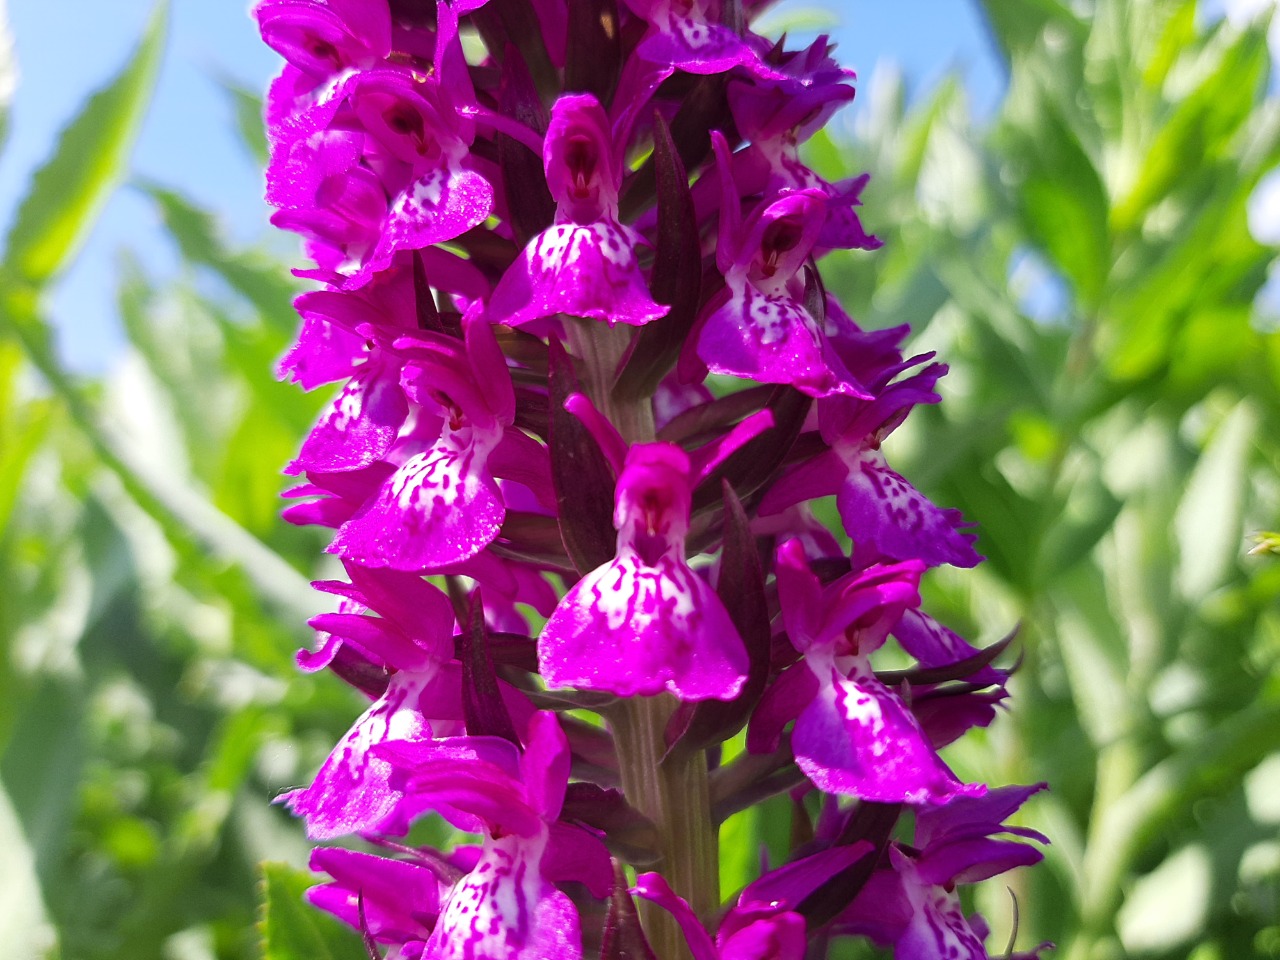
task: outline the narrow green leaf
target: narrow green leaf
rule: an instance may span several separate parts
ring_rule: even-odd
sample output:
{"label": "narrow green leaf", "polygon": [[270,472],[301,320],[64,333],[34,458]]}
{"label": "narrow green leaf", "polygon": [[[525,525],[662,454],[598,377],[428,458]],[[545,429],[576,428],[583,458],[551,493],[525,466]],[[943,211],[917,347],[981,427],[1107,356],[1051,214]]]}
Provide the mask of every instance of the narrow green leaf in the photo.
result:
{"label": "narrow green leaf", "polygon": [[1038,582],[1042,585],[1051,584],[1061,575],[1083,560],[1111,527],[1124,503],[1111,492],[1097,475],[1092,475],[1072,490],[1062,511],[1054,520],[1047,531],[1041,549],[1041,570],[1038,575]]}
{"label": "narrow green leaf", "polygon": [[1051,91],[1044,88],[1044,80],[1019,64],[1009,99],[1009,125],[1005,128],[1006,148],[1017,183],[1016,205],[1032,239],[1073,283],[1081,299],[1090,307],[1097,303],[1110,268],[1109,198],[1098,171]]}
{"label": "narrow green leaf", "polygon": [[236,128],[243,146],[259,166],[266,166],[269,153],[265,130],[262,99],[261,95],[242,86],[229,77],[220,77],[217,82],[226,96],[232,109]]}
{"label": "narrow green leaf", "polygon": [[359,936],[328,915],[307,904],[303,898],[304,892],[317,881],[309,874],[278,863],[263,864],[263,895],[261,928],[264,960],[353,960],[365,954]]}
{"label": "narrow green leaf", "polygon": [[63,131],[53,157],[35,174],[6,242],[6,267],[15,275],[37,286],[46,282],[69,262],[87,235],[106,200],[125,174],[128,158],[142,122],[158,72],[166,33],[169,6],[162,0],[154,10],[141,43],[122,71],[104,88],[91,97],[71,124]]}
{"label": "narrow green leaf", "polygon": [[8,892],[4,910],[0,910],[0,936],[11,956],[46,956],[51,954],[57,942],[56,932],[49,922],[46,909],[41,897],[33,853],[11,802],[0,784],[0,876],[5,876]]}
{"label": "narrow green leaf", "polygon": [[144,182],[139,186],[157,205],[166,226],[187,263],[209,267],[259,312],[269,331],[281,339],[281,348],[297,327],[297,317],[292,308],[292,299],[297,289],[279,263],[251,252],[229,250],[220,235],[220,231],[213,215],[197,206],[177,192],[156,183]]}
{"label": "narrow green leaf", "polygon": [[1173,520],[1179,546],[1178,586],[1188,600],[1198,600],[1225,581],[1237,558],[1243,553],[1246,533],[1243,527],[1244,500],[1248,486],[1248,470],[1258,418],[1251,404],[1246,401],[1237,405],[1218,427],[1192,472],[1184,495]]}
{"label": "narrow green leaf", "polygon": [[1234,136],[1250,115],[1267,76],[1269,57],[1264,30],[1254,28],[1245,32],[1237,42],[1223,51],[1219,65],[1175,110],[1148,148],[1139,174],[1128,192],[1111,211],[1112,226],[1118,233],[1138,228],[1146,213],[1186,177],[1188,170],[1194,170],[1223,156]]}
{"label": "narrow green leaf", "polygon": [[18,82],[18,67],[12,34],[8,21],[4,0],[0,0],[0,148],[6,143],[9,127],[9,119],[11,103]]}
{"label": "narrow green leaf", "polygon": [[1053,26],[1071,33],[1083,40],[1087,29],[1084,23],[1072,13],[1068,5],[1057,0],[982,0],[982,6],[991,32],[1007,59],[1033,45],[1047,26]]}

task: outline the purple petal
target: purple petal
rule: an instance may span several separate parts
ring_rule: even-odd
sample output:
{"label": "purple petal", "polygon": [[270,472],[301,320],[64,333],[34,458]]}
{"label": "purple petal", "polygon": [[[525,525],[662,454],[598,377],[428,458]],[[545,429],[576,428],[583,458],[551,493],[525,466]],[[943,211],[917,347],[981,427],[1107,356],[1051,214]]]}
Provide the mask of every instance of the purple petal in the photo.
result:
{"label": "purple petal", "polygon": [[766,690],[752,715],[748,729],[747,748],[752,753],[770,753],[778,748],[784,727],[801,713],[805,706],[813,702],[819,691],[819,682],[812,671],[803,664],[798,664],[782,672]]}
{"label": "purple petal", "polygon": [[475,555],[495,538],[506,514],[497,485],[487,470],[487,455],[500,437],[466,426],[458,431],[446,431],[430,450],[408,459],[369,501],[339,531],[328,551],[365,565],[412,571],[455,564]]}
{"label": "purple petal", "polygon": [[440,881],[431,869],[423,864],[395,860],[341,848],[321,847],[312,852],[309,865],[312,871],[328,873],[334,881],[310,888],[305,895],[312,904],[330,913],[357,930],[361,928],[360,899],[363,899],[364,921],[373,937],[383,943],[402,943],[407,940],[428,938],[434,924],[441,902]]}
{"label": "purple petal", "polygon": [[802,901],[837,875],[873,851],[875,847],[866,840],[827,849],[792,862],[770,871],[748,885],[741,893],[735,910],[768,907],[784,910],[796,909]]}
{"label": "purple petal", "polygon": [[667,688],[683,700],[732,699],[746,680],[748,661],[744,646],[718,596],[683,561],[666,554],[652,567],[629,551],[583,577],[563,599],[545,627],[539,641],[539,659],[542,675],[551,686],[610,691],[622,696],[653,695]]}
{"label": "purple petal", "polygon": [[987,727],[997,717],[996,708],[1008,695],[1003,689],[986,692],[967,691],[958,693],[943,688],[935,695],[933,691],[913,694],[912,712],[935,748],[940,749],[957,740],[970,729]]}
{"label": "purple petal", "polygon": [[672,11],[653,21],[656,28],[636,49],[636,56],[655,64],[673,66],[689,73],[706,75],[724,73],[739,65],[761,78],[776,78],[781,76],[764,64],[759,55],[733,29]]}
{"label": "purple petal", "polygon": [[938,508],[889,467],[879,451],[862,449],[853,454],[846,454],[847,479],[837,498],[837,506],[846,531],[857,540],[868,539],[882,554],[897,559],[919,558],[931,566],[947,563],[960,567],[973,567],[983,559],[973,548],[975,535],[958,530],[964,524],[959,511]]}
{"label": "purple petal", "polygon": [[588,93],[561,96],[553,106],[543,148],[544,168],[548,187],[561,215],[559,219],[586,224],[616,214],[618,191],[622,173],[620,159],[616,156],[609,120],[596,98]]}
{"label": "purple petal", "polygon": [[254,10],[264,42],[295,66],[310,76],[321,79],[352,67],[369,65],[389,53],[391,37],[391,23],[388,7],[360,5],[358,12],[348,9],[352,2],[331,2],[328,6],[296,0],[263,0]]}
{"label": "purple petal", "polygon": [[388,740],[431,738],[433,729],[421,713],[421,696],[436,680],[436,670],[421,672],[402,671],[391,676],[386,693],[365,712],[334,749],[309,787],[280,796],[293,813],[306,819],[308,836],[314,839],[327,839],[359,832],[403,833],[407,828],[407,813],[400,809],[404,793],[391,787],[391,765],[370,752],[373,747]]}
{"label": "purple petal", "polygon": [[801,305],[786,295],[768,296],[744,280],[730,280],[730,298],[708,317],[698,337],[697,354],[712,372],[744,377],[762,382],[791,384],[811,396],[822,397],[837,393],[859,393],[855,385],[842,382],[830,366],[813,319]]}
{"label": "purple petal", "polygon": [[356,371],[340,393],[323,413],[305,441],[297,458],[287,468],[286,473],[309,471],[326,472],[359,469],[385,457],[405,420],[409,407],[400,385],[400,368],[396,361],[379,359],[367,362]]}
{"label": "purple petal", "polygon": [[358,363],[369,352],[364,339],[329,322],[323,317],[304,312],[303,295],[294,304],[305,317],[298,339],[277,365],[277,376],[297,383],[309,391],[322,384],[331,382],[350,376]]}
{"label": "purple petal", "polygon": [[582,956],[578,913],[571,901],[540,876],[540,864],[545,835],[536,843],[512,835],[486,844],[480,862],[455,887],[428,944],[425,957],[434,960],[577,960]]}
{"label": "purple petal", "polygon": [[718,960],[719,952],[686,901],[675,893],[663,877],[655,871],[637,875],[635,886],[629,891],[659,905],[675,918],[684,934],[694,960]]}
{"label": "purple petal", "polygon": [[783,912],[753,922],[722,939],[720,946],[720,960],[802,960],[806,956],[807,940],[805,920],[799,913]]}
{"label": "purple petal", "polygon": [[570,772],[570,754],[567,740],[555,714],[549,711],[539,711],[531,719],[525,741],[525,748],[521,760],[521,769],[528,801],[548,822],[558,819],[563,802]]}
{"label": "purple petal", "polygon": [[1033,795],[1049,788],[1045,782],[1030,785],[1009,785],[990,790],[984,796],[959,798],[945,807],[931,808],[920,813],[917,822],[917,844],[923,846],[957,835],[987,835],[1007,830],[1002,823],[1011,816]]}
{"label": "purple petal", "polygon": [[654,301],[641,273],[635,250],[641,238],[633,230],[610,219],[587,224],[562,223],[551,227],[533,239],[497,285],[486,313],[493,322],[516,326],[559,313],[630,325],[642,325],[665,315],[669,308]]}
{"label": "purple petal", "polygon": [[914,870],[895,850],[890,852],[895,865],[903,876],[903,886],[912,909],[912,918],[895,945],[895,960],[934,960],[940,956],[953,960],[989,960],[984,945],[966,919],[957,893],[938,886],[926,884],[916,875]]}
{"label": "purple petal", "polygon": [[493,210],[494,194],[492,185],[478,173],[452,165],[443,165],[425,172],[392,199],[381,238],[368,263],[362,267],[361,274],[381,269],[388,265],[396,251],[419,249],[457,237],[483,222]]}
{"label": "purple petal", "polygon": [[[951,665],[977,655],[979,651],[956,634],[932,618],[914,609],[907,609],[892,632],[905,650],[925,667],[938,667]],[[1008,675],[987,665],[968,677],[969,682],[981,684],[1003,684]]]}
{"label": "purple petal", "polygon": [[942,803],[958,795],[982,793],[984,786],[960,784],[943,765],[905,705],[866,670],[846,678],[829,660],[809,664],[821,683],[817,698],[799,715],[791,738],[798,765],[815,785],[826,792],[848,795],[875,802]]}
{"label": "purple petal", "polygon": [[599,835],[585,828],[565,822],[551,823],[548,845],[542,861],[544,877],[553,882],[580,882],[587,886],[592,895],[599,899],[608,897],[613,887],[613,872],[609,851]]}
{"label": "purple petal", "polygon": [[1021,866],[1030,866],[1043,860],[1043,852],[1025,843],[978,837],[941,845],[936,849],[929,849],[920,858],[917,865],[920,875],[925,881],[939,885],[962,883],[977,883]]}

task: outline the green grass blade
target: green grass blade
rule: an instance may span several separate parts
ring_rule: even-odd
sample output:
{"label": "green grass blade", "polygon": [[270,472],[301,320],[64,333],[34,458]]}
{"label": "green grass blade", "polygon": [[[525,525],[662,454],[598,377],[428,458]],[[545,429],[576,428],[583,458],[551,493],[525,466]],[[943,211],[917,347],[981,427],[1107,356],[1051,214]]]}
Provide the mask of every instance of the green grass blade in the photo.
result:
{"label": "green grass blade", "polygon": [[164,46],[168,16],[168,5],[162,0],[154,10],[140,45],[124,68],[108,85],[91,97],[61,136],[52,158],[36,172],[6,242],[5,266],[10,274],[37,286],[44,284],[73,258],[107,199],[124,176],[131,151],[154,88]]}

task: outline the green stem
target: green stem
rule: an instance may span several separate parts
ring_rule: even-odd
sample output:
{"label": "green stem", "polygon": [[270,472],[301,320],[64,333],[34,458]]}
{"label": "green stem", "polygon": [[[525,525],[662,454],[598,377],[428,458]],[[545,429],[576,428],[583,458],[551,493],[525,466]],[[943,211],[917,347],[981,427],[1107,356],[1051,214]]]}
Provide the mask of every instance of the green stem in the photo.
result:
{"label": "green stem", "polygon": [[[708,776],[705,754],[699,751],[664,761],[666,724],[677,703],[669,694],[656,697],[639,697],[624,701],[610,717],[619,755],[623,789],[630,803],[651,818],[658,827],[661,861],[656,865],[674,891],[684,898],[705,925],[712,920],[719,905],[717,831],[711,819]],[[683,934],[670,915],[653,904],[641,903],[641,918],[650,942],[660,960],[684,960],[690,956]]]}
{"label": "green stem", "polygon": [[[625,700],[607,714],[618,751],[623,790],[629,802],[652,820],[658,829],[661,860],[656,865],[675,892],[686,900],[705,925],[712,920],[719,904],[718,849],[717,832],[711,816],[709,783],[705,752],[699,751],[666,760],[665,728],[678,702],[668,694],[653,697],[638,697]],[[584,321],[569,321],[571,349],[580,360],[581,387],[629,443],[650,442],[656,436],[649,399],[626,403],[615,402],[611,390],[618,362],[627,346],[632,331]],[[688,960],[690,954],[684,937],[671,915],[647,901],[639,906],[645,933],[659,960]]]}

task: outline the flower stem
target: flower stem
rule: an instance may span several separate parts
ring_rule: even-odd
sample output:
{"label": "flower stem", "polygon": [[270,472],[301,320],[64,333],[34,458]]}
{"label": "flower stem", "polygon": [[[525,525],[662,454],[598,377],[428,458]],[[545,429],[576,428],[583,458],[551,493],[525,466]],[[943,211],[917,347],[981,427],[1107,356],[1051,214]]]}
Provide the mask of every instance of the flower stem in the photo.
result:
{"label": "flower stem", "polygon": [[[662,857],[658,867],[674,891],[685,899],[705,925],[711,925],[719,903],[717,830],[711,820],[708,777],[705,755],[701,750],[674,756],[664,762],[666,725],[678,702],[668,694],[655,697],[636,697],[623,702],[611,718],[619,756],[623,789],[630,803],[651,818],[657,826]],[[644,901],[640,906],[641,919],[658,960],[683,960],[690,956],[682,933],[670,915],[655,905]]]}
{"label": "flower stem", "polygon": [[[623,790],[629,802],[657,825],[661,858],[657,866],[674,891],[688,902],[705,926],[710,924],[719,905],[719,888],[717,832],[711,816],[708,774],[705,752],[695,751],[666,759],[665,730],[678,701],[666,693],[655,697],[636,697],[621,702],[608,716],[618,750]],[[607,416],[629,443],[651,442],[656,434],[649,399],[616,403],[611,392],[619,359],[627,347],[632,330],[621,327],[610,328],[588,321],[568,320],[570,347],[580,361],[581,386],[602,413]],[[640,904],[641,921],[658,960],[688,960],[690,954],[684,937],[671,915],[646,900]]]}

